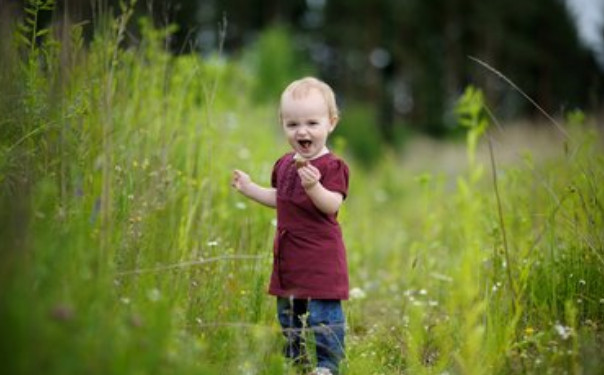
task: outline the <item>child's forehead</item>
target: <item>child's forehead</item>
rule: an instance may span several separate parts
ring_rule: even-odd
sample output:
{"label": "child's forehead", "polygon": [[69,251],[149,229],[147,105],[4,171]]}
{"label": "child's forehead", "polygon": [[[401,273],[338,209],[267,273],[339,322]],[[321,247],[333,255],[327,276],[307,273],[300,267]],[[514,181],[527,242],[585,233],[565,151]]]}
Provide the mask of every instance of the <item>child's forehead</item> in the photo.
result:
{"label": "child's forehead", "polygon": [[307,95],[312,92],[317,92],[322,93],[322,87],[312,82],[301,82],[291,86],[286,89],[285,93],[288,93],[294,97],[303,97]]}
{"label": "child's forehead", "polygon": [[281,101],[281,111],[286,112],[314,111],[318,110],[320,111],[328,109],[328,105],[326,100],[320,92],[316,90],[310,91],[305,95],[296,96],[290,95],[284,95]]}
{"label": "child's forehead", "polygon": [[299,105],[303,103],[323,104],[327,105],[327,101],[325,97],[321,91],[316,88],[312,87],[307,90],[293,90],[289,92],[284,93],[281,99],[281,106],[282,108],[290,104]]}

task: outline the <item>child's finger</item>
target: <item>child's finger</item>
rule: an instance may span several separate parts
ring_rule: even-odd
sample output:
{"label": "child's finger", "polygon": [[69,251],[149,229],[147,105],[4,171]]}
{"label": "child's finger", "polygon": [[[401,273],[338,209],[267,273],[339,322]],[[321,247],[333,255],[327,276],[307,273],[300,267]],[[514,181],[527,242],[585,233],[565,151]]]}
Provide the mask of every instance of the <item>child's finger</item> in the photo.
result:
{"label": "child's finger", "polygon": [[319,179],[321,175],[319,170],[314,166],[310,164],[309,165],[302,168],[301,167],[301,171],[307,175],[307,176]]}

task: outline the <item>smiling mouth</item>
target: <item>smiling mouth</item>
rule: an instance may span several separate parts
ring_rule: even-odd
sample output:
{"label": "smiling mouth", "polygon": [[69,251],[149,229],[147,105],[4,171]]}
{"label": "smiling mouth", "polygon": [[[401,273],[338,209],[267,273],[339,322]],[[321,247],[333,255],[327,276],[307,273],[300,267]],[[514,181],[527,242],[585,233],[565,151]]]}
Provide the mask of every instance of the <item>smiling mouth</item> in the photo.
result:
{"label": "smiling mouth", "polygon": [[312,143],[310,140],[299,140],[298,143],[303,150],[308,150],[310,147]]}

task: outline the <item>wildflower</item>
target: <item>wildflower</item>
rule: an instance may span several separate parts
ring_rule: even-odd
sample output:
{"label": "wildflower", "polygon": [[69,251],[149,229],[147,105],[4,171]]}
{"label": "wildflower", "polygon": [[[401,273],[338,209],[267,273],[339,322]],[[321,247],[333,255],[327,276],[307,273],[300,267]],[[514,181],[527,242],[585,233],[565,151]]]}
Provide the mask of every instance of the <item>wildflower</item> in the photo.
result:
{"label": "wildflower", "polygon": [[123,304],[128,305],[130,304],[131,300],[127,297],[124,297],[120,298],[120,300]]}
{"label": "wildflower", "polygon": [[580,283],[578,284],[582,286],[586,285],[586,281],[584,279],[580,279],[578,283]]}
{"label": "wildflower", "polygon": [[322,367],[318,367],[310,374],[313,375],[332,375],[332,373],[329,369]]}
{"label": "wildflower", "polygon": [[366,293],[360,288],[356,287],[352,289],[351,289],[349,293],[350,297],[351,300],[358,299],[363,299],[366,297]]}
{"label": "wildflower", "polygon": [[563,340],[566,340],[571,336],[572,332],[572,328],[568,327],[569,326],[564,326],[558,323],[553,327]]}
{"label": "wildflower", "polygon": [[246,361],[240,365],[239,368],[240,373],[241,373],[245,375],[251,375],[256,373],[256,372],[253,366],[249,361]]}
{"label": "wildflower", "polygon": [[208,247],[214,247],[218,245],[220,243],[216,240],[211,240],[213,241],[208,241],[207,244]]}
{"label": "wildflower", "polygon": [[236,208],[240,210],[245,210],[247,206],[246,205],[244,202],[237,202],[235,205]]}
{"label": "wildflower", "polygon": [[150,290],[147,295],[150,301],[154,302],[158,301],[161,297],[161,293],[160,292],[157,288],[154,288]]}
{"label": "wildflower", "polygon": [[529,326],[530,327],[526,327],[524,331],[526,336],[532,336],[534,332],[534,329],[533,328]]}
{"label": "wildflower", "polygon": [[420,295],[427,295],[427,291],[425,289],[421,289],[419,292]]}

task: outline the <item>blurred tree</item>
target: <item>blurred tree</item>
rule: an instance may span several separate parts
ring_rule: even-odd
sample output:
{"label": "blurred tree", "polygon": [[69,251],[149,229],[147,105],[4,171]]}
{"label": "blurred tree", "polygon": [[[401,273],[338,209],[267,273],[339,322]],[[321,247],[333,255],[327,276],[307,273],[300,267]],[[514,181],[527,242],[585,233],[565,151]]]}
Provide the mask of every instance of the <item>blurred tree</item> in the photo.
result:
{"label": "blurred tree", "polygon": [[[372,1],[352,0],[172,0],[168,1],[138,0],[136,7],[138,14],[151,14],[156,25],[180,24],[179,31],[166,43],[176,54],[190,51],[213,52],[224,42],[225,53],[233,55],[260,39],[260,34],[274,24],[285,25],[292,34],[290,53],[298,54],[287,61],[303,60],[308,56],[317,67],[319,74],[336,88],[344,108],[348,102],[361,101],[373,104],[380,131],[385,140],[393,141],[402,126],[437,135],[447,134],[453,124],[451,113],[454,100],[470,82],[484,90],[488,102],[502,119],[535,114],[534,108],[495,74],[467,57],[474,56],[507,76],[553,115],[577,107],[589,111],[601,109],[604,92],[604,78],[602,69],[598,67],[594,54],[581,44],[570,16],[562,0],[430,0],[376,0]],[[69,15],[74,22],[92,17],[94,9],[113,9],[118,12],[120,0],[65,0],[58,2],[58,15]],[[225,39],[221,40],[220,25],[228,22]],[[136,43],[136,29],[129,33],[131,43]],[[20,1],[0,0],[14,4]]]}
{"label": "blurred tree", "polygon": [[[381,0],[373,2],[333,0],[328,3],[325,26],[326,41],[344,56],[355,50],[371,57],[358,66],[342,65],[340,76],[345,77],[347,93],[375,102],[383,111],[391,111],[390,116],[382,114],[380,124],[385,139],[392,139],[393,125],[399,116],[419,129],[434,135],[442,135],[448,131],[448,115],[451,110],[451,104],[467,84],[472,83],[484,88],[488,99],[499,115],[505,118],[535,113],[527,102],[495,74],[470,60],[467,56],[474,56],[492,66],[507,76],[550,112],[555,114],[569,107],[586,107],[591,104],[589,96],[601,97],[603,77],[592,54],[580,42],[565,5],[560,0],[495,0],[487,2],[468,0],[409,0],[405,1]],[[390,61],[385,65],[375,64],[371,58],[376,48],[384,49]],[[353,84],[349,81],[352,77],[359,83]]]}

